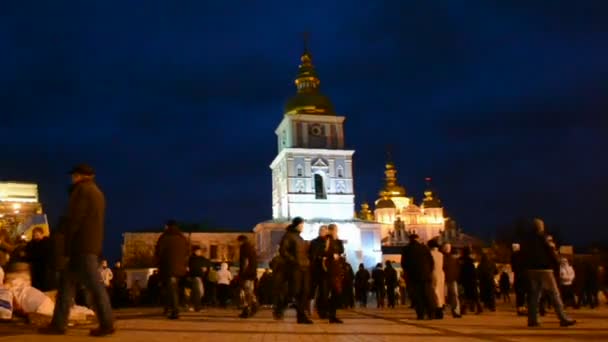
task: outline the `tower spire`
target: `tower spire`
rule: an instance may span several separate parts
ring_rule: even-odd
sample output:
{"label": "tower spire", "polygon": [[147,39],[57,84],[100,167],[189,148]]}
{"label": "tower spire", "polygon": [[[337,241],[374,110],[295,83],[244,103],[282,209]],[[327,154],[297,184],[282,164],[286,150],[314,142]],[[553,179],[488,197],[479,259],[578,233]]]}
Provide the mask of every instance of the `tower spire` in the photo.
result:
{"label": "tower spire", "polygon": [[307,31],[306,31],[302,33],[303,39],[304,54],[308,54],[309,52],[309,41],[310,33]]}

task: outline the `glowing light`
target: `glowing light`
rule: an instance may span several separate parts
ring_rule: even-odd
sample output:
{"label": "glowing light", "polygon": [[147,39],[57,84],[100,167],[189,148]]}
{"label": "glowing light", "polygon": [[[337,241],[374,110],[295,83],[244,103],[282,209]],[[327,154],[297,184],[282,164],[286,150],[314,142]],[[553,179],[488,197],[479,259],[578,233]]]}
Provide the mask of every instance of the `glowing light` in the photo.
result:
{"label": "glowing light", "polygon": [[21,204],[19,203],[15,203],[12,205],[13,209],[17,210],[21,208]]}

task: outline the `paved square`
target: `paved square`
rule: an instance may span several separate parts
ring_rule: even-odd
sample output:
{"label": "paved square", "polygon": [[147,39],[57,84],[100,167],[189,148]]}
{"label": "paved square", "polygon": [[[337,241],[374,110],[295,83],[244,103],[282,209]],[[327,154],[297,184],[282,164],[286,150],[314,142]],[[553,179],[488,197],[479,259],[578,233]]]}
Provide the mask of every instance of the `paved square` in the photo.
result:
{"label": "paved square", "polygon": [[[390,309],[360,309],[339,311],[339,315],[346,322],[341,325],[330,325],[325,321],[315,320],[315,324],[309,326],[295,324],[295,312],[289,310],[284,321],[273,321],[269,309],[263,309],[253,318],[245,320],[237,318],[239,311],[228,309],[208,309],[200,313],[184,313],[179,321],[170,321],[161,316],[159,309],[129,309],[116,311],[118,331],[114,336],[103,338],[108,341],[148,342],[163,341],[253,341],[400,341],[408,340],[431,341],[494,341],[498,342],[517,341],[608,341],[608,307],[604,306],[595,310],[585,309],[568,311],[580,322],[574,327],[560,328],[554,313],[542,318],[541,328],[530,329],[526,327],[526,318],[516,316],[513,308],[500,306],[498,312],[479,315],[468,315],[461,319],[446,318],[440,321],[416,321],[414,311],[406,308]],[[78,327],[69,329],[68,336],[36,336],[34,327],[19,323],[1,323],[0,328],[0,341],[55,341],[68,342],[92,339],[87,336],[89,327]]]}

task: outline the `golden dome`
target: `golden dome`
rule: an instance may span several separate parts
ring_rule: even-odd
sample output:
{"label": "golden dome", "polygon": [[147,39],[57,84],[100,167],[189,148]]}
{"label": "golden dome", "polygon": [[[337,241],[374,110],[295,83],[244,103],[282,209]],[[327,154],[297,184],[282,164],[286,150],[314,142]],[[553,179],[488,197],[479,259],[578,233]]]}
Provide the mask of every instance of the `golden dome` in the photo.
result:
{"label": "golden dome", "polygon": [[294,82],[297,89],[297,93],[287,101],[284,110],[285,113],[296,114],[335,115],[332,103],[329,98],[321,93],[319,88],[320,82],[312,61],[312,56],[305,47],[305,51],[300,59],[301,63],[299,67],[298,73]]}
{"label": "golden dome", "polygon": [[397,179],[396,175],[397,171],[395,164],[389,161],[385,166],[386,170],[385,171],[385,185],[383,189],[378,193],[382,197],[406,197],[406,192],[405,188],[401,186],[397,183]]}

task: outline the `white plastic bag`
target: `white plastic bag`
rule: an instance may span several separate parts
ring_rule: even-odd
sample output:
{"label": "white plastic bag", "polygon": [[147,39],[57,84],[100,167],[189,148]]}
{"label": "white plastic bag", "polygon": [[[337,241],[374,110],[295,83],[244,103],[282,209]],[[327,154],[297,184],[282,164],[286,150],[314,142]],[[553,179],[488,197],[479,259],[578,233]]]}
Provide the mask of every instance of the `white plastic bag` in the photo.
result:
{"label": "white plastic bag", "polygon": [[12,319],[13,309],[13,296],[12,292],[4,288],[0,288],[0,320],[8,320]]}

